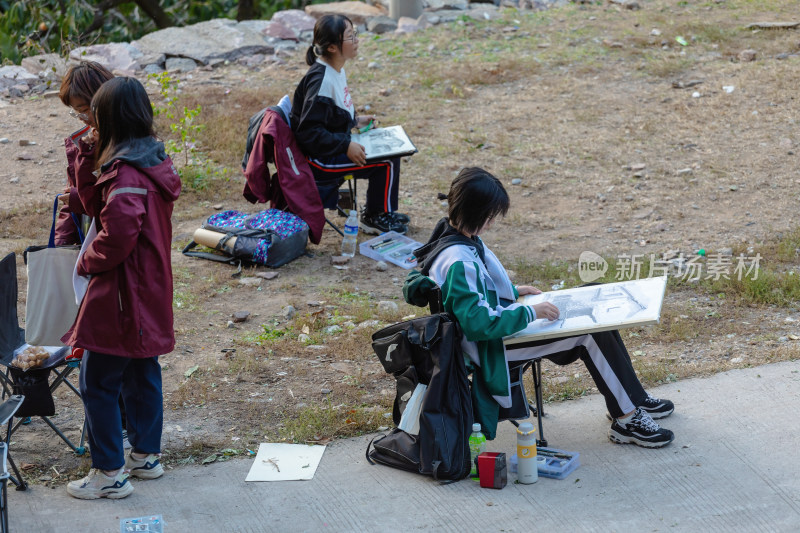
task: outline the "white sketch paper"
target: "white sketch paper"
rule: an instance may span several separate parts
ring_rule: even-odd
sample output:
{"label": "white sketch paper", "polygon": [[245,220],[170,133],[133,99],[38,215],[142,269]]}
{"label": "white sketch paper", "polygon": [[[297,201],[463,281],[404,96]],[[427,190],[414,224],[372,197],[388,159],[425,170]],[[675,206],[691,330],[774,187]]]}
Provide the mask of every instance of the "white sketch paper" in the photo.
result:
{"label": "white sketch paper", "polygon": [[351,135],[351,141],[355,142],[364,146],[367,160],[375,160],[390,157],[402,156],[412,154],[418,151],[407,135],[402,127],[398,125],[392,127],[372,129],[364,133]]}
{"label": "white sketch paper", "polygon": [[95,220],[93,218],[88,231],[85,236],[84,241],[81,247],[73,272],[73,276],[72,278],[76,304],[80,305],[88,289],[88,286],[91,276],[82,276],[77,273],[77,265],[80,260],[88,248],[89,245],[93,242],[97,235]]}
{"label": "white sketch paper", "polygon": [[630,327],[636,327],[658,323],[666,284],[666,277],[658,277],[589,286],[543,293],[538,295],[526,295],[520,299],[521,303],[528,305],[549,301],[559,308],[559,318],[554,321],[538,319],[530,323],[527,328],[504,339],[506,346],[536,340],[562,337]]}
{"label": "white sketch paper", "polygon": [[313,445],[274,443],[261,443],[253,464],[245,480],[246,482],[265,481],[310,480],[314,475],[325,450],[325,445]]}

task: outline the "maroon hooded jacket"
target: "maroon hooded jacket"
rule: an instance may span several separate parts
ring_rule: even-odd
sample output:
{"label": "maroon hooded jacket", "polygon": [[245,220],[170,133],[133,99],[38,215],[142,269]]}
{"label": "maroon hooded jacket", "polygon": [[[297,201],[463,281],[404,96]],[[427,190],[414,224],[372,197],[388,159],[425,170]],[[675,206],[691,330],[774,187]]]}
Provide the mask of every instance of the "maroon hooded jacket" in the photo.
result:
{"label": "maroon hooded jacket", "polygon": [[80,244],[80,239],[76,223],[71,215],[75,214],[79,221],[81,215],[85,213],[77,192],[76,170],[75,165],[79,150],[78,143],[79,139],[90,131],[90,126],[86,126],[72,134],[64,140],[67,162],[67,178],[69,190],[69,202],[60,209],[55,231],[55,245],[64,245]]}
{"label": "maroon hooded jacket", "polygon": [[[298,146],[291,128],[276,111],[267,108],[254,142],[244,173],[246,178],[243,195],[248,201],[264,203],[269,201],[272,207],[294,213],[308,224],[310,239],[314,244],[319,244],[325,222],[323,207],[312,172],[305,157]],[[278,171],[270,177],[267,163],[273,163]]]}
{"label": "maroon hooded jacket", "polygon": [[79,275],[92,275],[74,325],[61,339],[65,344],[107,354],[137,358],[151,357],[171,352],[174,347],[173,312],[173,280],[171,267],[172,211],[181,189],[180,179],[162,144],[151,138],[141,138],[122,145],[108,163],[101,168],[99,178],[93,176],[94,150],[81,141],[76,165],[78,192],[86,212],[94,218],[99,232],[77,264]]}

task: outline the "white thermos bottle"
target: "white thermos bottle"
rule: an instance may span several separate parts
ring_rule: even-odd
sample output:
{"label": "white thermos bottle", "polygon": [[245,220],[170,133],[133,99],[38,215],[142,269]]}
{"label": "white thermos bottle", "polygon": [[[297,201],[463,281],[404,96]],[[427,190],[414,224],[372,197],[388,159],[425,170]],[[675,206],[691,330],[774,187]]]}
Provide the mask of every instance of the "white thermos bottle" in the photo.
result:
{"label": "white thermos bottle", "polygon": [[537,448],[536,444],[535,427],[531,424],[526,422],[520,424],[517,430],[517,456],[518,464],[517,468],[518,482],[524,484],[530,484],[538,482]]}

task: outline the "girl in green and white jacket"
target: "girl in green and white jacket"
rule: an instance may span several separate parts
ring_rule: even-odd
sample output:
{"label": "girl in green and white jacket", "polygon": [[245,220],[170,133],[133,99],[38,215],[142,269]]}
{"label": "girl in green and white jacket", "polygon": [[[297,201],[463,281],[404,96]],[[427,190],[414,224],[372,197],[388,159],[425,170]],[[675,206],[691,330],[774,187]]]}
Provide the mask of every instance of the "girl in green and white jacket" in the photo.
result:
{"label": "girl in green and white jacket", "polygon": [[501,263],[478,236],[490,227],[497,216],[505,215],[509,207],[509,198],[500,181],[485,170],[474,167],[463,169],[452,183],[448,196],[448,217],[440,220],[427,244],[415,251],[420,272],[412,271],[407,278],[404,293],[409,303],[424,304],[428,299],[419,292],[426,286],[426,276],[440,287],[445,311],[455,317],[463,331],[462,350],[473,373],[472,392],[474,414],[488,438],[494,438],[501,408],[511,408],[511,386],[509,376],[509,362],[532,360],[545,357],[563,366],[582,358],[604,398],[612,421],[608,436],[613,442],[632,443],[647,447],[660,447],[670,443],[674,437],[671,431],[662,428],[652,419],[667,417],[675,408],[671,401],[654,398],[645,391],[634,372],[629,356],[617,330],[535,342],[505,348],[501,339],[525,328],[536,318],[554,320],[559,317],[559,309],[548,301],[531,306],[516,303],[518,296],[541,293],[536,287],[513,285]]}

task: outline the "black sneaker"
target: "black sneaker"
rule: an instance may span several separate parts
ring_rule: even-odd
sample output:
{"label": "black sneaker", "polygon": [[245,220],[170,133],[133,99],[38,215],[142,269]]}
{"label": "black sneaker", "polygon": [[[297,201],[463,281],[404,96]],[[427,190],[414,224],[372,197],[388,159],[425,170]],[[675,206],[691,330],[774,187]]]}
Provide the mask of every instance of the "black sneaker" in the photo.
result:
{"label": "black sneaker", "polygon": [[[642,404],[638,405],[654,419],[663,419],[673,413],[674,409],[674,404],[670,400],[655,398],[648,393],[647,397]],[[613,418],[607,411],[606,416],[609,420],[613,420]]]}
{"label": "black sneaker", "polygon": [[648,394],[647,399],[639,406],[645,411],[654,419],[661,419],[666,417],[673,413],[674,409],[674,404],[670,400],[655,398]]}
{"label": "black sneaker", "polygon": [[385,213],[362,214],[360,222],[360,226],[365,233],[374,234],[379,234],[390,231],[394,231],[404,235],[407,231],[407,226],[399,222],[389,213]]}
{"label": "black sneaker", "polygon": [[397,212],[391,212],[390,215],[398,222],[402,224],[407,225],[410,223],[410,218],[408,214]]}
{"label": "black sneaker", "polygon": [[619,419],[614,419],[608,433],[609,439],[613,442],[622,444],[627,443],[632,443],[642,447],[653,448],[657,448],[665,446],[674,440],[674,434],[669,430],[660,427],[643,408],[637,407],[635,413],[631,419],[624,423],[620,422]]}

